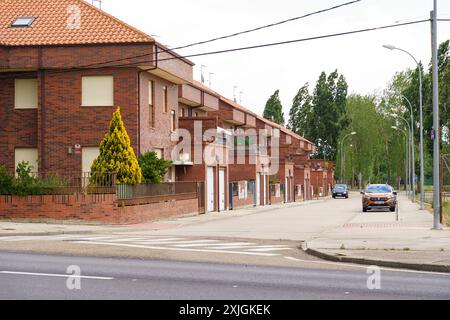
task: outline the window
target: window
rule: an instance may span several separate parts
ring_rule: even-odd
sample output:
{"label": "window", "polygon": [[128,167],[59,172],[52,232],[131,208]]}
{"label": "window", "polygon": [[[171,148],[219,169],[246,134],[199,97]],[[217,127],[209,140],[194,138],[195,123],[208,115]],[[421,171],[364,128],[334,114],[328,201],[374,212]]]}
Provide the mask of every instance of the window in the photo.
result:
{"label": "window", "polygon": [[33,17],[20,17],[15,20],[14,21],[11,25],[11,27],[30,27],[35,20],[37,18]]}
{"label": "window", "polygon": [[179,110],[179,117],[184,117],[185,115],[185,109],[180,107]]}
{"label": "window", "polygon": [[96,158],[100,155],[100,151],[98,147],[83,147],[82,152],[82,173],[87,173],[91,172],[91,167]]}
{"label": "window", "polygon": [[149,110],[149,123],[150,127],[154,128],[154,101],[153,90],[154,86],[153,81],[149,81],[148,86],[148,94],[149,100],[148,98]]}
{"label": "window", "polygon": [[15,109],[36,109],[38,106],[38,83],[37,79],[15,79]]}
{"label": "window", "polygon": [[248,182],[248,186],[247,184],[248,189],[247,190],[248,195],[253,195],[251,196],[255,195],[256,187],[256,182],[255,180],[251,180],[249,181]]}
{"label": "window", "polygon": [[173,133],[176,129],[176,114],[174,110],[172,110],[171,113],[171,130]]}
{"label": "window", "polygon": [[167,112],[168,110],[168,94],[167,87],[165,86],[163,86],[163,112]]}
{"label": "window", "polygon": [[82,76],[82,106],[86,107],[107,106],[114,106],[114,80],[113,76]]}
{"label": "window", "polygon": [[32,167],[32,172],[34,173],[38,172],[38,152],[37,148],[16,148],[15,151],[15,169],[17,169],[19,163],[23,161],[28,162]]}
{"label": "window", "polygon": [[158,159],[164,159],[164,149],[154,149],[153,151],[156,155]]}

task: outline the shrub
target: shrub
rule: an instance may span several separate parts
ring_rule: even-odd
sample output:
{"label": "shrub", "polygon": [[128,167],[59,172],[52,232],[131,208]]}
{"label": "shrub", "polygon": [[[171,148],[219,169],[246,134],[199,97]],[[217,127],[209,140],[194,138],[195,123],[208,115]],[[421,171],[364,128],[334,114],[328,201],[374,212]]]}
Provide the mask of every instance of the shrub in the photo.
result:
{"label": "shrub", "polygon": [[139,158],[138,162],[142,172],[144,182],[146,183],[157,184],[161,183],[164,176],[168,171],[172,165],[172,162],[158,158],[156,152],[149,152],[142,154]]}
{"label": "shrub", "polygon": [[12,188],[14,177],[7,172],[6,168],[2,165],[0,165],[0,194],[10,194]]}
{"label": "shrub", "polygon": [[98,180],[98,175],[103,173],[116,173],[117,182],[127,184],[137,184],[141,182],[142,178],[142,173],[128,135],[121,117],[119,106],[114,113],[110,125],[109,130],[106,134],[100,145],[100,155],[94,162],[91,168],[92,175],[91,184]]}
{"label": "shrub", "polygon": [[32,166],[27,162],[20,162],[16,170],[17,177],[11,176],[1,164],[0,167],[0,194],[16,195],[20,196],[35,195],[42,195],[53,194],[57,188],[64,187],[65,183],[55,175],[51,175],[44,177],[35,177],[32,173]]}

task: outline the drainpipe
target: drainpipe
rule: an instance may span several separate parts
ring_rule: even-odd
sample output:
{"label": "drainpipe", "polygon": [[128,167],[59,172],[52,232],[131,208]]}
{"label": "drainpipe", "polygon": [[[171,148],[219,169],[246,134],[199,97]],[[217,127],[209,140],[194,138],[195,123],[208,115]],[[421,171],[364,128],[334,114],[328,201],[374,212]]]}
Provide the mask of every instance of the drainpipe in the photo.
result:
{"label": "drainpipe", "polygon": [[40,146],[38,138],[38,153],[40,156],[40,163],[39,163],[42,173],[44,173],[45,165],[45,139],[44,135],[45,131],[44,129],[45,125],[45,102],[46,104],[45,95],[45,70],[41,67],[43,66],[42,55],[42,48],[38,48],[38,65],[40,85],[40,105],[41,107],[39,111],[41,114],[40,129],[38,125],[38,130],[40,130]]}
{"label": "drainpipe", "polygon": [[138,124],[138,128],[137,147],[137,157],[139,157],[141,153],[141,122],[140,124],[141,118],[141,75],[142,73],[150,71],[155,70],[158,68],[158,48],[155,44],[155,61],[154,59],[155,66],[151,68],[147,69],[139,70],[137,76],[137,107],[138,119],[137,117]]}

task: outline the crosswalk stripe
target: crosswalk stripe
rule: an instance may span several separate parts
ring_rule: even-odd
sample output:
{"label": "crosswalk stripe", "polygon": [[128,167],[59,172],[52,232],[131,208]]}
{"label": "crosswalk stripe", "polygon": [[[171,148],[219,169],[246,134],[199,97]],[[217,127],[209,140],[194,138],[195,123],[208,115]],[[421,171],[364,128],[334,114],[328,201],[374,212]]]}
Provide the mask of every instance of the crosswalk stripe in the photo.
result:
{"label": "crosswalk stripe", "polygon": [[24,236],[19,236],[15,237],[11,237],[7,239],[3,238],[5,237],[0,238],[1,241],[9,242],[20,241],[27,241],[31,240],[36,239],[36,237]]}
{"label": "crosswalk stripe", "polygon": [[[127,244],[119,243],[97,242],[87,242],[95,245],[118,246],[138,248],[158,250],[175,251],[199,252],[217,253],[228,254],[250,255],[261,256],[271,257],[275,256],[279,256],[279,254],[271,253],[255,252],[233,251],[206,249],[181,248],[168,247],[148,246],[143,245]],[[83,241],[78,243],[84,243]]]}
{"label": "crosswalk stripe", "polygon": [[152,243],[165,242],[169,243],[170,242],[174,242],[178,241],[185,240],[185,238],[158,238],[160,239],[155,239],[147,240],[137,241],[140,243]]}
{"label": "crosswalk stripe", "polygon": [[260,248],[250,249],[246,249],[246,251],[257,252],[263,252],[278,251],[291,250],[291,248],[286,247],[284,248]]}

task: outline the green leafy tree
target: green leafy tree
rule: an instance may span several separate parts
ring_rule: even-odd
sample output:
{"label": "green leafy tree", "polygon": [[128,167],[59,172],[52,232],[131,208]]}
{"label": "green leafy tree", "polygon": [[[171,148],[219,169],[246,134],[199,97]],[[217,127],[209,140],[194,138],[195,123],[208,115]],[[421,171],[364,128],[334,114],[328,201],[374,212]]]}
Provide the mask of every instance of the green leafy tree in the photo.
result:
{"label": "green leafy tree", "polygon": [[288,128],[298,134],[302,136],[307,136],[307,129],[309,126],[312,108],[311,101],[312,103],[312,98],[309,93],[309,85],[307,82],[298,92],[294,98],[292,106],[290,110],[289,117]]}
{"label": "green leafy tree", "polygon": [[116,173],[117,183],[130,184],[139,184],[142,180],[142,173],[140,168],[134,151],[131,145],[130,139],[124,125],[120,112],[120,107],[118,107],[114,114],[110,124],[109,130],[106,134],[100,145],[100,154],[91,167],[92,177],[91,181],[97,181],[99,175],[106,173]]}
{"label": "green leafy tree", "polygon": [[139,158],[138,162],[142,172],[143,179],[145,183],[158,184],[162,182],[163,178],[168,171],[172,165],[172,162],[167,160],[161,159],[158,158],[156,152],[149,152],[142,154]]}
{"label": "green leafy tree", "polygon": [[344,77],[336,71],[327,76],[326,72],[322,72],[316,84],[311,100],[307,99],[307,102],[302,110],[301,119],[308,119],[301,124],[305,127],[300,130],[305,137],[314,142],[317,147],[317,153],[314,157],[334,161],[336,157],[339,135],[349,125],[350,121],[346,115],[346,107],[348,86]]}
{"label": "green leafy tree", "polygon": [[279,95],[279,90],[276,90],[274,94],[270,97],[266,104],[265,109],[263,115],[263,117],[276,123],[282,125],[284,125],[285,122],[284,115],[281,102]]}

